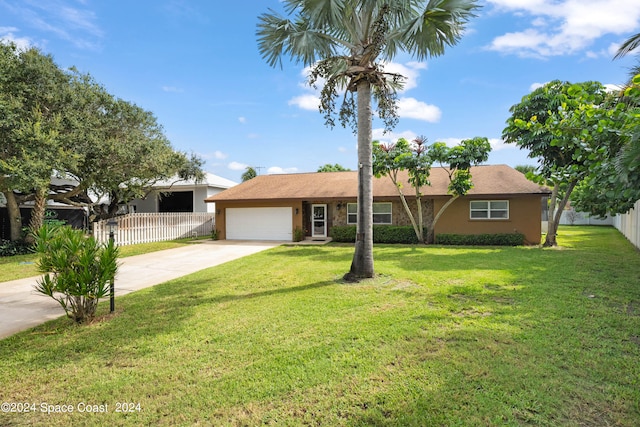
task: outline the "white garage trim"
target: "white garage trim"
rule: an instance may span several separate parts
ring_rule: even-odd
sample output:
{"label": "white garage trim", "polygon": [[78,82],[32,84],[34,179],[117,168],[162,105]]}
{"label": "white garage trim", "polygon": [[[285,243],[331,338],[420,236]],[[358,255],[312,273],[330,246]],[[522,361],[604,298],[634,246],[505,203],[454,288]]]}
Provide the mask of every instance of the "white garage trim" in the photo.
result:
{"label": "white garage trim", "polygon": [[226,238],[229,240],[273,240],[292,241],[292,207],[261,207],[259,208],[226,208]]}

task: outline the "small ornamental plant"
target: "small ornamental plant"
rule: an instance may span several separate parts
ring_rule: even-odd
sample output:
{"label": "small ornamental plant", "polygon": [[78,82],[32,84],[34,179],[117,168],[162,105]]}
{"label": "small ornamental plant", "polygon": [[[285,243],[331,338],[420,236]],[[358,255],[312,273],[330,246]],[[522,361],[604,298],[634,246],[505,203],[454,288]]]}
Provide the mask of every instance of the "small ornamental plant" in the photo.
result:
{"label": "small ornamental plant", "polygon": [[83,231],[74,229],[69,226],[47,225],[41,227],[35,236],[35,250],[40,257],[37,265],[40,272],[45,274],[42,279],[38,280],[35,290],[56,300],[64,309],[68,317],[79,323],[90,321],[94,318],[99,300],[109,294],[110,283],[114,278],[118,268],[118,249],[112,241],[105,244],[100,244],[92,237],[87,237]]}

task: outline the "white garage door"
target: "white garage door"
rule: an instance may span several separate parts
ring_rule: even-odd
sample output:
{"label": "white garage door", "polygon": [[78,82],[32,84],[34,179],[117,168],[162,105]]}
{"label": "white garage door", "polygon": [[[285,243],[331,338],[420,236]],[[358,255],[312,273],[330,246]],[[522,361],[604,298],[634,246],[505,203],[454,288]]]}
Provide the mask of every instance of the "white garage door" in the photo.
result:
{"label": "white garage door", "polygon": [[228,240],[275,240],[292,241],[292,207],[264,207],[262,208],[226,208],[226,236]]}

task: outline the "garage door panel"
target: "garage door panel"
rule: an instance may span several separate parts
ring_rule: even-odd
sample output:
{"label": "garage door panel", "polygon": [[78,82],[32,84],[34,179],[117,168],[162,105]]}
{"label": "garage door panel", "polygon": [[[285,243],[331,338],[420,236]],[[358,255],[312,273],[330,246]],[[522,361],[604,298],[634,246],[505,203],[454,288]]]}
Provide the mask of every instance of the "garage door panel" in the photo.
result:
{"label": "garage door panel", "polygon": [[228,240],[279,240],[292,241],[292,209],[289,207],[265,207],[261,208],[226,208],[226,236]]}

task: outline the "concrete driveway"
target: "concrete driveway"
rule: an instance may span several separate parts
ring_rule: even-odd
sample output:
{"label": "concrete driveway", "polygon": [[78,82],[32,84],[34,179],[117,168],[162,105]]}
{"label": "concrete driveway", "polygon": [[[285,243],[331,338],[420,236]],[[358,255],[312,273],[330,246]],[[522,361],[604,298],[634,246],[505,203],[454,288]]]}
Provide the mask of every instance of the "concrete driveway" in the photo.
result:
{"label": "concrete driveway", "polygon": [[[242,241],[204,241],[182,247],[119,259],[121,264],[115,280],[116,296],[124,295],[134,291],[159,284],[188,274],[278,246],[284,242]],[[55,300],[34,291],[34,286],[38,277],[0,282],[0,339],[50,320],[64,315],[64,310]],[[102,300],[101,304],[108,304],[108,298]]]}

